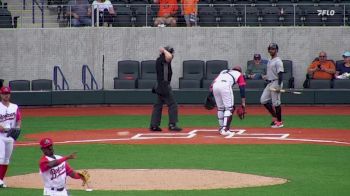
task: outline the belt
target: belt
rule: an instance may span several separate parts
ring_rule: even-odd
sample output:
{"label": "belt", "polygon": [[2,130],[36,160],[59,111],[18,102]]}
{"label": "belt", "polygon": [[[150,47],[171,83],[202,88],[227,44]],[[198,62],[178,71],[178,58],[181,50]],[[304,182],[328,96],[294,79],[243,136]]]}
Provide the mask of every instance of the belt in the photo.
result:
{"label": "belt", "polygon": [[51,190],[54,191],[62,191],[66,188],[63,187],[61,188],[57,188],[51,187]]}
{"label": "belt", "polygon": [[279,80],[277,79],[275,79],[273,80],[266,80],[268,84],[269,83]]}
{"label": "belt", "polygon": [[221,80],[221,82],[228,82],[225,80]]}

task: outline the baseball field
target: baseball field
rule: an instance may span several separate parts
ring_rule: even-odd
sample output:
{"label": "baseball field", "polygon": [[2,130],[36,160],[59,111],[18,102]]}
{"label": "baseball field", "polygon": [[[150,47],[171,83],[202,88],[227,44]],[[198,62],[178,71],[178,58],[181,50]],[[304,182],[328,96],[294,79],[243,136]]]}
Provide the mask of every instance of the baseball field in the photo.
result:
{"label": "baseball field", "polygon": [[[92,170],[104,169],[108,171],[99,176],[92,176],[91,183],[96,184],[113,175],[118,175],[118,172],[108,172],[118,168],[118,171],[134,169],[138,171],[155,169],[172,171],[173,169],[235,172],[260,176],[285,179],[285,183],[274,185],[237,188],[223,188],[183,190],[179,189],[145,190],[121,188],[120,190],[102,190],[97,187],[91,192],[87,192],[81,187],[76,189],[68,187],[71,195],[205,195],[241,195],[256,196],[266,195],[270,196],[291,195],[325,195],[350,195],[350,106],[283,106],[285,128],[276,129],[269,128],[271,119],[261,106],[248,106],[246,118],[242,121],[235,117],[232,124],[234,135],[222,136],[216,131],[217,125],[216,110],[207,111],[200,106],[179,106],[179,125],[185,129],[181,132],[175,133],[167,131],[167,114],[165,109],[162,121],[163,132],[151,133],[147,129],[149,125],[151,106],[99,106],[77,107],[37,108],[23,108],[22,134],[17,142],[12,158],[6,181],[9,188],[0,189],[0,195],[42,195],[42,187],[22,188],[35,179],[11,181],[13,177],[29,174],[38,174],[38,163],[41,153],[37,142],[44,137],[51,137],[55,143],[54,147],[56,154],[67,155],[73,152],[77,152],[77,159],[69,160],[70,165],[77,170],[83,169]],[[168,186],[175,182],[167,178],[157,181],[151,180],[159,176],[149,176],[149,182]],[[184,184],[191,176],[186,174],[178,177],[176,184]],[[110,182],[116,186],[123,184],[123,176],[119,176],[118,180]],[[210,176],[202,175],[198,181],[207,181]],[[136,184],[145,180],[134,177],[132,183]],[[242,179],[232,179],[232,184],[239,184]],[[210,187],[209,183],[204,186]]]}

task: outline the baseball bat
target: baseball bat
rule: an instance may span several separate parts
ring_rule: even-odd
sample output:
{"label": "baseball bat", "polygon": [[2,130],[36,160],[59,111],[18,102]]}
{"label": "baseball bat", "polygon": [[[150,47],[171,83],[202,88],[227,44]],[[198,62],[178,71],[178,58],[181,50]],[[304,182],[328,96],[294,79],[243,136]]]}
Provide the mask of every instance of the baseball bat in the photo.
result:
{"label": "baseball bat", "polygon": [[[280,89],[279,92],[284,93],[289,93],[298,95],[302,94],[302,92],[289,89]],[[270,90],[274,92],[275,92],[279,91],[275,88],[271,87]]]}
{"label": "baseball bat", "polygon": [[104,54],[102,57],[102,90],[104,90]]}

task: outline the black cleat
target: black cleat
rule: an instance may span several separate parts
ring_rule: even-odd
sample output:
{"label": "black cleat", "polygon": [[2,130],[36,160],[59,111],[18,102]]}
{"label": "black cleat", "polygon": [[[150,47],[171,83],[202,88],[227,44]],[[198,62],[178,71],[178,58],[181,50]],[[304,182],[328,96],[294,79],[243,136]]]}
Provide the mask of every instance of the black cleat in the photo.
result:
{"label": "black cleat", "polygon": [[169,124],[169,127],[168,127],[170,131],[180,131],[183,129],[177,126],[175,125],[177,124]]}
{"label": "black cleat", "polygon": [[150,129],[150,131],[159,132],[163,131],[162,130],[159,126],[151,126]]}

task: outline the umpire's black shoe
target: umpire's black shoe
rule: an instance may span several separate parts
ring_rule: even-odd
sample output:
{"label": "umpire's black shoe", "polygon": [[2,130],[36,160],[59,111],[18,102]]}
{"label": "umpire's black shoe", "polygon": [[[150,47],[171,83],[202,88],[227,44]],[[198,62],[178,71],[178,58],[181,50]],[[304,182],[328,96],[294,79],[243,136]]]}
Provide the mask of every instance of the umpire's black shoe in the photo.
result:
{"label": "umpire's black shoe", "polygon": [[150,131],[159,132],[163,131],[162,130],[159,126],[150,126]]}
{"label": "umpire's black shoe", "polygon": [[180,131],[183,129],[177,126],[175,125],[177,124],[169,124],[169,127],[168,127],[170,131]]}

